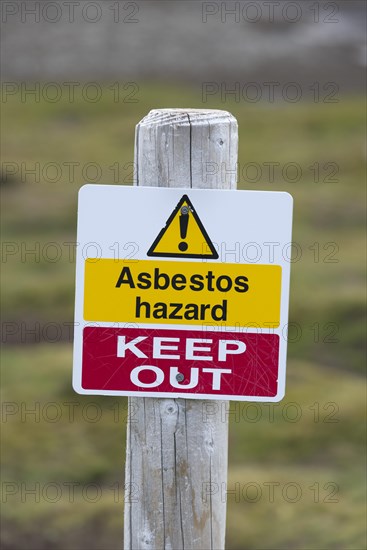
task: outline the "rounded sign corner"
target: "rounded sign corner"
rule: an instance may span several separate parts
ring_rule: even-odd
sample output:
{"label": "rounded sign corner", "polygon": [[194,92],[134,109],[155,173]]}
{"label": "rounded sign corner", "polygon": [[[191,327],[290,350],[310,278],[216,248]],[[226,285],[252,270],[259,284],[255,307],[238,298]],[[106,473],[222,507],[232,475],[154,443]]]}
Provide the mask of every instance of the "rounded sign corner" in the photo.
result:
{"label": "rounded sign corner", "polygon": [[83,388],[79,382],[73,379],[72,382],[72,387],[75,392],[76,393],[80,395],[85,395],[86,393],[86,392]]}
{"label": "rounded sign corner", "polygon": [[292,195],[288,192],[283,191],[282,194],[287,201],[293,209],[294,200],[293,195]]}
{"label": "rounded sign corner", "polygon": [[78,195],[78,199],[80,200],[85,194],[89,192],[90,189],[95,187],[95,184],[85,183],[79,188]]}
{"label": "rounded sign corner", "polygon": [[279,402],[283,400],[285,396],[285,388],[281,388],[283,389],[279,389],[279,390],[272,400],[272,402]]}

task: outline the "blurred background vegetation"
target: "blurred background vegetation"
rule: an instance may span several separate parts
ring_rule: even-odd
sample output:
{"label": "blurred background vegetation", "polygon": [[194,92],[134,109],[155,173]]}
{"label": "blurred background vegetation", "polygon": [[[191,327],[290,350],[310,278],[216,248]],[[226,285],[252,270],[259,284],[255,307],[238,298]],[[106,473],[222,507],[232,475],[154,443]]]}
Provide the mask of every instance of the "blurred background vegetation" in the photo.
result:
{"label": "blurred background vegetation", "polygon": [[[295,200],[294,240],[302,249],[302,258],[293,264],[290,318],[291,323],[287,393],[285,401],[276,406],[258,405],[253,409],[235,403],[230,428],[229,464],[230,488],[252,482],[261,484],[262,496],[256,503],[257,492],[229,496],[227,548],[363,548],[363,401],[363,304],[364,284],[362,255],[363,237],[363,102],[355,98],[344,98],[336,105],[307,104],[278,107],[225,104],[238,119],[240,132],[239,166],[250,162],[297,162],[305,172],[298,183],[260,181],[254,185],[240,180],[240,188],[288,190]],[[122,526],[122,493],[117,500],[113,486],[118,481],[123,486],[126,404],[124,399],[76,396],[71,389],[71,348],[69,328],[73,318],[74,264],[65,243],[75,242],[77,190],[84,183],[80,176],[71,184],[65,174],[58,183],[36,182],[30,174],[23,183],[18,174],[2,183],[2,233],[4,242],[16,243],[16,252],[8,257],[5,265],[3,301],[4,337],[14,341],[3,350],[4,446],[3,480],[24,482],[28,488],[53,482],[98,483],[105,489],[98,503],[86,502],[76,486],[74,502],[70,504],[66,490],[61,501],[34,503],[33,496],[9,495],[4,510],[7,520],[4,532],[5,548],[112,548],[118,547]],[[133,159],[134,125],[153,107],[198,105],[201,101],[189,87],[146,84],[141,101],[134,105],[117,105],[108,98],[92,114],[81,98],[72,108],[68,102],[53,105],[22,103],[16,95],[5,110],[6,144],[4,158],[20,163],[79,162],[82,167],[92,160],[103,168],[102,181],[112,181],[110,168],[117,160],[121,165],[120,184],[128,175],[122,168]],[[317,161],[321,164],[336,158],[341,169],[334,182],[314,182],[309,167]],[[295,482],[303,489],[300,502],[288,502],[282,493],[285,483]],[[269,502],[266,482],[278,482],[273,503]],[[48,243],[58,243],[63,253],[55,262],[57,248],[47,248]],[[337,484],[337,494],[327,502],[332,486],[326,483]],[[40,418],[25,411],[34,409],[39,402]],[[75,421],[70,420],[70,402],[75,404]],[[319,503],[315,501],[315,482],[320,486]],[[39,247],[39,256],[24,254]],[[100,409],[102,416],[99,422],[92,421]],[[18,413],[7,402],[18,404]],[[50,499],[57,497],[50,487]],[[93,402],[99,407],[85,408]],[[325,251],[327,243],[336,243]]]}
{"label": "blurred background vegetation", "polygon": [[[229,455],[229,489],[227,517],[227,548],[232,550],[279,549],[340,549],[357,550],[365,548],[365,476],[364,305],[365,103],[359,87],[339,93],[335,102],[304,100],[292,103],[283,100],[251,102],[229,96],[224,103],[217,93],[204,104],[199,80],[140,76],[134,102],[126,102],[127,89],[116,101],[114,80],[101,82],[101,99],[95,103],[86,101],[79,86],[71,103],[65,94],[56,102],[22,97],[21,87],[2,104],[2,208],[1,225],[3,245],[2,326],[2,484],[3,549],[107,550],[121,547],[123,524],[123,477],[127,404],[124,398],[77,396],[71,387],[74,274],[73,243],[76,239],[77,189],[87,181],[131,185],[135,124],[153,108],[184,107],[222,108],[232,112],[239,122],[239,189],[286,190],[294,196],[294,239],[303,255],[292,264],[287,389],[284,401],[275,405],[231,404]],[[292,171],[281,173],[289,162],[302,168],[299,178]],[[269,183],[268,162],[276,163],[274,182]],[[258,179],[249,163],[256,163]]]}

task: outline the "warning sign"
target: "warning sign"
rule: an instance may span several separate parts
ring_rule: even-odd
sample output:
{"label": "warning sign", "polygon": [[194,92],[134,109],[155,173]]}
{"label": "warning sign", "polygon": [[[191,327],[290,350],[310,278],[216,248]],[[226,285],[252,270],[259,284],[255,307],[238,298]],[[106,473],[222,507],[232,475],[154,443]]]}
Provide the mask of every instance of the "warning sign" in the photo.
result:
{"label": "warning sign", "polygon": [[76,391],[83,394],[161,396],[262,401],[278,401],[284,395],[289,290],[292,200],[287,193],[187,189],[184,195],[180,189],[86,185],[79,191],[73,385]]}
{"label": "warning sign", "polygon": [[177,257],[214,259],[218,259],[218,254],[213,245],[188,196],[184,195],[179,202],[168,219],[165,226],[160,232],[147,253],[148,256],[169,257]]}

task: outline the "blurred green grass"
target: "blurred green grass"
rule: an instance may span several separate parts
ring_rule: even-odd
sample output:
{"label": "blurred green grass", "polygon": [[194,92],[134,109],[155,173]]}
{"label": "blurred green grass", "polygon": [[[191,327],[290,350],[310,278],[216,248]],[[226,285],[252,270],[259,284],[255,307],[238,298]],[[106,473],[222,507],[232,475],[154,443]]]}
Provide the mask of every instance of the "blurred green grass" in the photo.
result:
{"label": "blurred green grass", "polygon": [[[302,337],[290,346],[290,353],[314,361],[321,355],[321,362],[350,370],[361,370],[363,363],[362,303],[365,293],[363,262],[361,255],[364,244],[365,171],[362,145],[364,137],[363,99],[344,98],[337,104],[270,104],[207,103],[204,107],[227,108],[237,117],[239,124],[239,188],[286,190],[294,196],[294,238],[302,257],[292,265],[290,321],[301,324]],[[8,163],[16,163],[19,171],[3,185],[3,207],[1,227],[3,240],[15,247],[16,253],[7,257],[2,299],[4,320],[18,322],[26,320],[42,323],[71,321],[73,315],[74,265],[70,243],[75,241],[77,191],[90,173],[93,178],[96,170],[84,168],[90,163],[98,163],[101,171],[98,183],[132,184],[134,125],[152,108],[201,104],[201,98],[190,89],[150,85],[140,87],[146,92],[137,104],[114,104],[112,92],[104,94],[97,106],[86,102],[77,94],[74,103],[22,103],[19,97],[11,97],[4,110],[3,125],[4,130],[3,167],[12,167]],[[286,163],[296,163],[303,172],[298,182],[290,183],[281,174]],[[315,345],[315,330],[319,332],[319,339],[334,340],[327,335],[334,329],[325,325],[331,322],[337,324],[335,336],[342,344]],[[253,179],[253,172],[245,166],[251,162],[260,166],[261,178],[257,183],[243,181],[247,173]],[[337,165],[336,182],[322,182],[331,169],[325,163]],[[266,183],[269,170],[264,163],[279,163],[272,183]],[[25,173],[25,168],[30,169],[37,163],[40,167],[40,180],[35,182],[36,176]],[[40,250],[40,258],[37,264],[26,250]],[[49,182],[57,173],[49,163],[56,163],[59,168],[59,182]],[[320,182],[315,184],[314,164],[319,164]],[[69,180],[70,162],[78,163],[74,168],[73,183]],[[49,262],[47,257],[54,258],[58,251],[62,257]],[[52,247],[51,242],[57,243],[57,249]]]}
{"label": "blurred green grass", "polygon": [[[337,104],[253,104],[210,101],[203,106],[200,93],[190,87],[145,83],[140,86],[139,103],[115,103],[107,87],[99,104],[90,104],[77,95],[74,103],[23,103],[19,96],[10,97],[3,110],[2,239],[16,250],[3,261],[2,316],[4,323],[23,323],[29,329],[49,323],[69,323],[73,321],[74,262],[70,255],[70,244],[76,239],[76,204],[78,188],[87,180],[82,168],[91,162],[101,165],[100,183],[131,184],[134,126],[151,108],[196,106],[228,109],[239,121],[239,188],[286,190],[294,196],[294,238],[303,255],[292,267],[290,321],[296,325],[290,330],[289,357],[286,400],[278,405],[232,404],[230,419],[229,490],[256,481],[263,492],[257,503],[235,494],[228,496],[227,549],[358,549],[366,547],[363,529],[364,395],[361,375],[364,370],[364,228],[365,174],[362,142],[364,137],[364,99],[344,96]],[[78,482],[73,503],[69,502],[65,490],[60,501],[53,503],[22,498],[21,492],[7,498],[4,514],[3,544],[6,550],[22,548],[39,549],[115,548],[121,545],[123,498],[111,489],[116,481],[123,487],[126,405],[125,399],[78,396],[71,390],[71,346],[69,341],[22,346],[19,332],[3,352],[2,392],[4,420],[3,482],[46,483]],[[21,407],[33,408],[38,401],[41,413],[51,402],[57,405],[48,412],[61,411],[61,419],[52,423],[41,417],[39,423],[29,414],[22,423]],[[97,503],[87,502],[82,494],[83,484],[99,483],[104,495]],[[302,177],[293,184],[283,178],[280,169],[292,161],[302,168]],[[288,482],[298,483],[303,493],[298,502],[288,502],[281,491]],[[51,183],[41,173],[48,163],[56,163],[62,168],[59,181]],[[245,181],[246,163],[258,163],[262,173],[258,182]],[[39,162],[41,174],[38,183],[32,174],[22,175],[21,162],[28,168]],[[56,243],[62,253],[57,262],[48,261],[49,242]],[[327,502],[327,482],[338,486],[337,502]],[[267,162],[279,162],[273,183],[267,182]],[[99,422],[86,421],[87,408],[103,412]],[[273,504],[267,496],[267,482],[279,483]],[[330,171],[329,162],[339,166],[334,182],[322,181]],[[6,177],[6,163],[15,163],[20,167],[15,175]],[[78,162],[72,183],[65,163]],[[41,254],[38,262],[24,252],[39,247]],[[74,422],[68,419],[69,403],[76,403]],[[309,488],[318,482],[321,502],[315,502],[314,491]],[[321,182],[315,182],[313,167],[319,162]],[[19,410],[5,408],[12,402]],[[290,419],[301,411],[298,422]],[[116,162],[121,169],[115,179]]]}
{"label": "blurred green grass", "polygon": [[[329,369],[303,362],[291,361],[289,367],[287,399],[277,405],[233,403],[229,414],[230,422],[228,488],[218,487],[223,499],[228,494],[227,548],[234,550],[267,548],[272,549],[364,549],[364,412],[365,392],[359,376],[343,372],[334,377]],[[127,404],[125,399],[74,395],[70,389],[71,347],[62,343],[48,346],[8,347],[3,353],[3,443],[5,450],[2,466],[4,527],[3,534],[4,548],[54,548],[58,550],[81,548],[111,549],[121,546],[124,488],[123,473]],[[15,495],[7,482],[18,482]],[[99,500],[92,502],[97,493],[92,484],[98,484]],[[35,494],[26,495],[26,489],[42,496],[37,503]],[[55,483],[59,489],[60,497],[52,487]],[[270,498],[270,484],[275,496]],[[70,493],[71,483],[76,485]]]}

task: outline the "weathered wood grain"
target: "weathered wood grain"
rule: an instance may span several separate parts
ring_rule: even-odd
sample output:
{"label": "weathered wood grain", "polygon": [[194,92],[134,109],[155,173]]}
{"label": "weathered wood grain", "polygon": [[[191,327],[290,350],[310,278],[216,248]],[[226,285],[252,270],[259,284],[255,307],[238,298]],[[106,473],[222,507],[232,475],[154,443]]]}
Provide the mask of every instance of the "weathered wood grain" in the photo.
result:
{"label": "weathered wood grain", "polygon": [[[126,489],[124,531],[124,550],[219,550],[224,549],[226,510],[226,504],[221,488],[227,479],[228,424],[224,412],[228,407],[228,402],[181,399],[167,399],[131,397],[129,401],[126,465]],[[163,109],[152,111],[137,125],[135,149],[136,185],[167,187],[226,189],[236,189],[237,137],[237,124],[235,118],[226,111],[185,109]]]}

